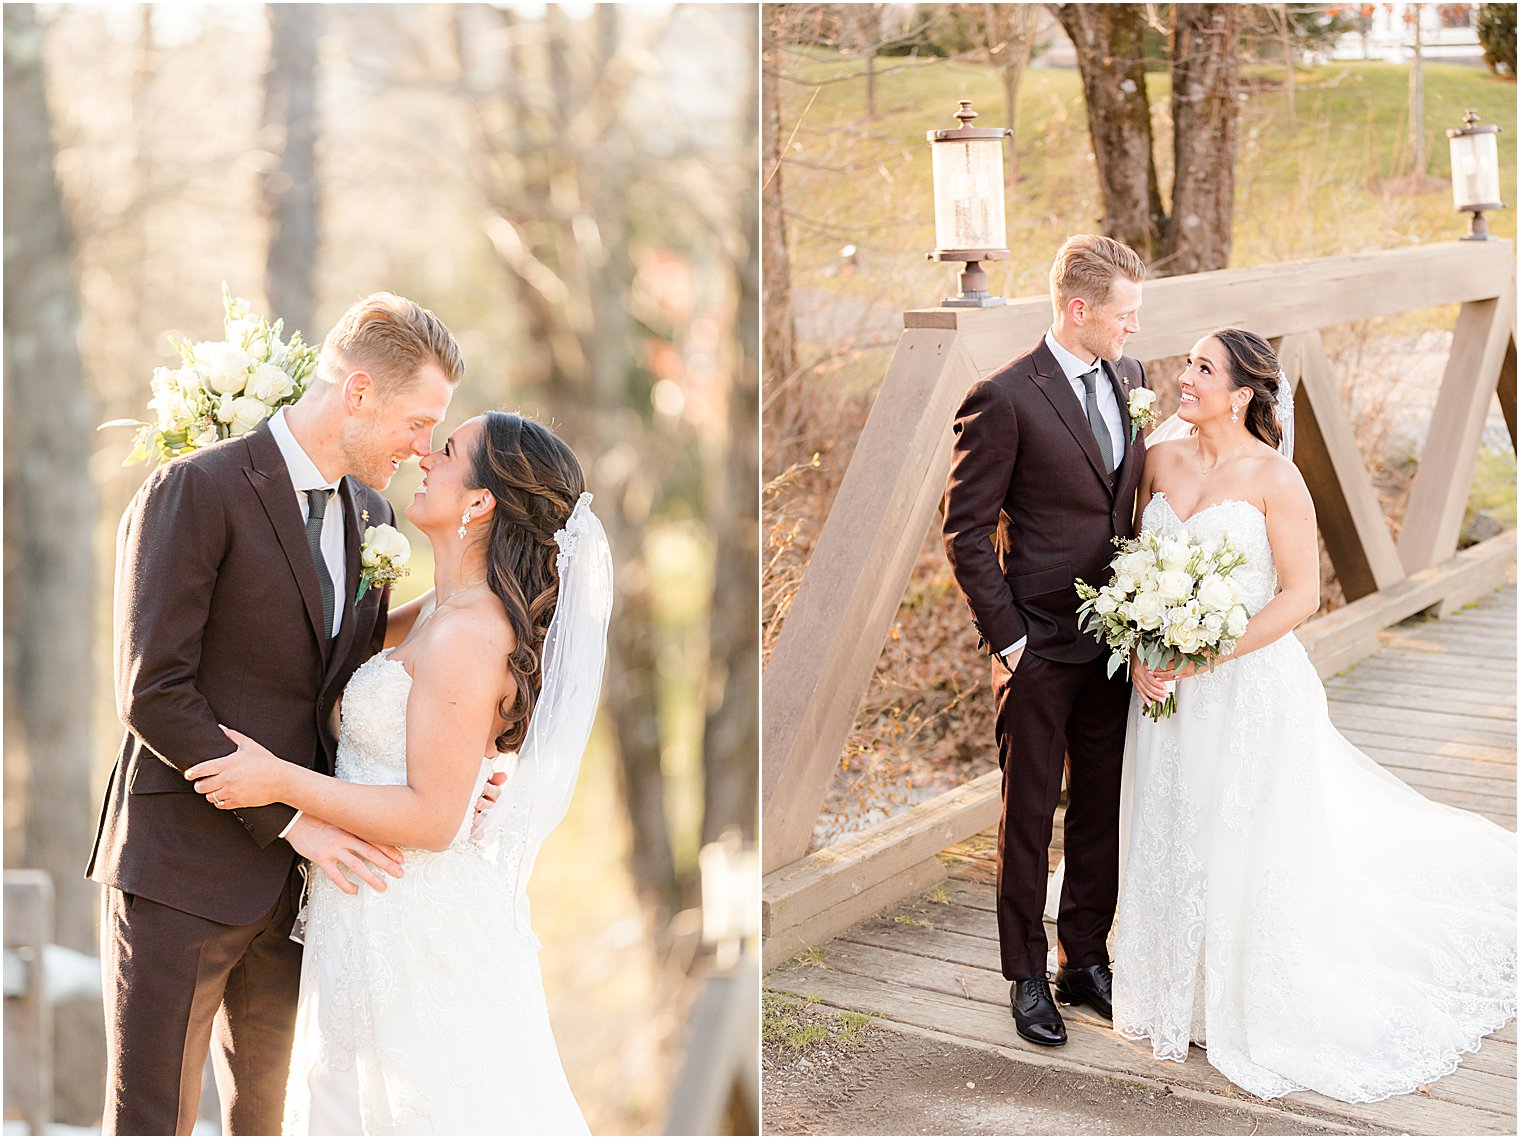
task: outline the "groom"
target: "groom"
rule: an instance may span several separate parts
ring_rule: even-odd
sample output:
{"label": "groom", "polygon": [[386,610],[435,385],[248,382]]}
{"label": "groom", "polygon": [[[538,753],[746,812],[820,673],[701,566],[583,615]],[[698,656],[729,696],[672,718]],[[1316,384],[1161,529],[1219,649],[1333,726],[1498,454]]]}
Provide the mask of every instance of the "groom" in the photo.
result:
{"label": "groom", "polygon": [[997,912],[1002,965],[1018,1034],[1036,1045],[1063,1045],[1067,1035],[1046,976],[1047,940],[1042,922],[1053,819],[1066,766],[1065,875],[1057,926],[1061,964],[1055,991],[1066,1003],[1085,1003],[1111,1020],[1111,974],[1105,945],[1117,901],[1120,775],[1130,686],[1123,671],[1108,679],[1102,645],[1077,627],[1075,580],[1105,581],[1115,537],[1132,537],[1134,505],[1144,458],[1144,440],[1132,438],[1127,393],[1145,385],[1141,365],[1121,356],[1127,337],[1137,333],[1144,264],[1134,250],[1105,236],[1075,235],[1062,244],[1049,273],[1055,322],[1039,343],[970,389],[957,413],[943,527],[948,558],[994,664],[995,734],[1003,777],[998,847]]}
{"label": "groom", "polygon": [[302,882],[295,869],[303,856],[352,894],[344,870],[381,891],[385,881],[363,859],[399,877],[400,855],[282,804],[223,812],[196,793],[181,770],[234,750],[221,724],[249,734],[285,759],[332,773],[335,754],[333,707],[355,668],[384,643],[388,590],[371,589],[356,603],[363,527],[395,520],[381,494],[402,461],[430,453],[431,430],[443,419],[464,366],[454,338],[433,313],[404,298],[380,292],[353,305],[325,340],[314,378],[302,399],[246,434],[158,466],[132,500],[118,534],[115,622],[117,704],[127,732],[110,777],[87,875],[105,887],[102,931],[109,1046],[105,1134],[188,1134],[195,1120],[203,1063],[215,1032],[214,1061],[226,1134],[279,1134],[294,1029],[302,949],[290,936]]}

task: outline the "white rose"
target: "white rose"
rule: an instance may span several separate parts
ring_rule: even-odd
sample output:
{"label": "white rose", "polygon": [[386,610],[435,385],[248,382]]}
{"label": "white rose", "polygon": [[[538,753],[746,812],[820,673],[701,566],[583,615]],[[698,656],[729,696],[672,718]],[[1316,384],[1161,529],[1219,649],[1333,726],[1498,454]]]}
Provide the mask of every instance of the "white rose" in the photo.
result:
{"label": "white rose", "polygon": [[409,560],[411,549],[408,539],[395,528],[387,525],[376,527],[368,527],[365,532],[362,561],[365,566],[373,568],[386,558],[402,563]]}
{"label": "white rose", "polygon": [[290,377],[279,368],[267,363],[260,363],[255,366],[248,381],[247,394],[267,404],[274,404],[289,397],[294,389],[294,384]]}
{"label": "white rose", "polygon": [[240,396],[232,401],[230,427],[233,435],[240,435],[250,430],[268,416],[269,408],[261,401],[250,396]]}
{"label": "white rose", "polygon": [[1116,563],[1116,568],[1119,572],[1132,578],[1136,578],[1142,575],[1155,564],[1154,560],[1147,552],[1136,550],[1121,556]]}
{"label": "white rose", "polygon": [[206,447],[218,441],[220,437],[218,431],[213,427],[208,427],[195,437],[194,444],[197,447]]}
{"label": "white rose", "polygon": [[1194,579],[1182,569],[1174,569],[1168,568],[1160,574],[1157,583],[1157,591],[1164,602],[1181,602],[1189,597],[1193,589]]}
{"label": "white rose", "polygon": [[1135,592],[1137,583],[1133,577],[1129,574],[1121,572],[1117,576],[1112,585],[1112,589],[1121,596],[1127,596]]}
{"label": "white rose", "polygon": [[1141,630],[1153,630],[1160,627],[1164,605],[1159,595],[1153,592],[1143,592],[1136,597],[1131,608],[1131,619]]}
{"label": "white rose", "polygon": [[221,423],[231,423],[233,416],[233,406],[236,398],[227,394],[219,397],[218,401],[213,411],[214,417]]}
{"label": "white rose", "polygon": [[171,374],[174,384],[187,400],[193,402],[205,399],[207,395],[207,389],[201,375],[194,367],[186,366]]}
{"label": "white rose", "polygon": [[1224,614],[1216,612],[1207,615],[1203,621],[1203,627],[1216,642],[1220,634],[1224,630],[1225,620]]}
{"label": "white rose", "polygon": [[196,417],[196,413],[178,389],[171,388],[149,401],[149,408],[158,412],[161,426],[181,425]]}
{"label": "white rose", "polygon": [[1227,636],[1233,639],[1241,636],[1246,630],[1248,623],[1248,614],[1243,606],[1237,605],[1227,614],[1225,630]]}
{"label": "white rose", "polygon": [[1192,551],[1189,544],[1185,538],[1175,537],[1163,540],[1158,553],[1160,563],[1163,569],[1173,571],[1184,569],[1191,557]]}
{"label": "white rose", "polygon": [[195,345],[193,351],[196,365],[201,371],[208,387],[219,394],[237,395],[243,391],[247,381],[250,361],[244,352],[236,346],[221,342],[203,342]]}
{"label": "white rose", "polygon": [[1136,388],[1129,393],[1129,407],[1132,415],[1149,411],[1156,399],[1155,391],[1143,388]]}
{"label": "white rose", "polygon": [[1106,588],[1099,593],[1094,606],[1096,612],[1101,615],[1108,615],[1113,613],[1117,610],[1119,603],[1118,598]]}
{"label": "white rose", "polygon": [[1197,601],[1204,610],[1219,612],[1227,611],[1236,603],[1226,579],[1217,574],[1210,574],[1202,579],[1198,587]]}
{"label": "white rose", "polygon": [[1185,620],[1168,628],[1166,638],[1168,642],[1181,653],[1189,655],[1198,653],[1202,646],[1203,637],[1201,627],[1190,620]]}
{"label": "white rose", "polygon": [[226,339],[229,344],[240,346],[253,361],[262,361],[268,359],[268,344],[266,336],[261,327],[261,322],[254,318],[247,317],[226,323]]}

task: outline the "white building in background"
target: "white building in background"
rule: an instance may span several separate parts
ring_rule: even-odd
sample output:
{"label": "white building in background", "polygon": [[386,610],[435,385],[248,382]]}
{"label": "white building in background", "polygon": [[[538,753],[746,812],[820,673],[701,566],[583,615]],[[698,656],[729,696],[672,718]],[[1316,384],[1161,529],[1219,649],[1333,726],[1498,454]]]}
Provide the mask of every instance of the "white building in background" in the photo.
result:
{"label": "white building in background", "polygon": [[1407,62],[1413,57],[1415,38],[1414,18],[1419,19],[1422,55],[1425,60],[1482,64],[1482,49],[1476,33],[1477,4],[1402,3],[1363,4],[1362,10],[1371,10],[1365,21],[1365,31],[1347,33],[1337,40],[1330,57],[1337,60],[1377,59],[1392,62]]}

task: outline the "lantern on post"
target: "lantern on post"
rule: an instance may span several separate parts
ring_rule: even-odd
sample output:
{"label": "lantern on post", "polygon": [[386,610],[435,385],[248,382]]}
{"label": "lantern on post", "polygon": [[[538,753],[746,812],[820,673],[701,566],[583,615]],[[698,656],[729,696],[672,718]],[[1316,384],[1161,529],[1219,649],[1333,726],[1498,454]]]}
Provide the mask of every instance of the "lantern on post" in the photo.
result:
{"label": "lantern on post", "polygon": [[1452,185],[1455,209],[1472,213],[1471,232],[1461,240],[1489,240],[1488,229],[1484,212],[1506,208],[1500,198],[1499,164],[1497,150],[1497,134],[1500,128],[1492,124],[1480,124],[1475,110],[1467,110],[1464,129],[1446,131],[1450,147]]}
{"label": "lantern on post", "polygon": [[937,248],[926,256],[931,260],[964,262],[959,296],[942,301],[948,307],[989,307],[1005,304],[1004,299],[987,294],[987,277],[980,262],[1008,259],[1003,192],[1003,141],[1011,132],[1005,128],[976,128],[969,125],[977,116],[969,101],[961,100],[955,116],[960,125],[954,129],[927,131],[932,156]]}

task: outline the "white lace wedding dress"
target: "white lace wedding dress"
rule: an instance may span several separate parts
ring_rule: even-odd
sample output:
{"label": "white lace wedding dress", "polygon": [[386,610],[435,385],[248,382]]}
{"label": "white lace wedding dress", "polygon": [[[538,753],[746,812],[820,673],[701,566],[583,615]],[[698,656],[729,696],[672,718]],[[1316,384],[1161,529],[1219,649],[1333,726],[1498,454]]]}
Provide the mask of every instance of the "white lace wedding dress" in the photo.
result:
{"label": "white lace wedding dress", "polygon": [[[564,1074],[548,1017],[534,937],[518,918],[517,873],[502,870],[471,837],[469,808],[452,845],[443,852],[406,850],[403,877],[391,880],[383,894],[361,885],[358,895],[345,895],[321,872],[312,872],[295,1043],[286,1099],[285,1134],[371,1135],[466,1134],[587,1134],[587,1128]],[[345,690],[336,775],[366,785],[391,785],[405,782],[406,708],[411,682],[406,669],[385,651],[371,658],[356,672]],[[491,760],[483,760],[476,795],[491,771]],[[502,792],[504,808],[515,787],[510,777]]]}
{"label": "white lace wedding dress", "polygon": [[[1424,799],[1354,748],[1332,727],[1322,685],[1300,642],[1290,633],[1269,646],[1177,685],[1177,713],[1154,725],[1132,700],[1124,775],[1121,893],[1113,939],[1115,1029],[1133,1039],[1149,1038],[1156,1057],[1183,1061],[1191,1041],[1206,1047],[1209,1062],[1237,1085],[1265,1099],[1308,1088],[1347,1102],[1373,1101],[1406,1092],[1448,1073],[1490,1032],[1514,1017],[1516,1005],[1516,835],[1478,816]],[[1237,573],[1253,615],[1275,595],[1276,575],[1264,517],[1251,503],[1225,500],[1182,521],[1159,493],[1144,512],[1143,527],[1203,540],[1228,534],[1249,556]]]}

